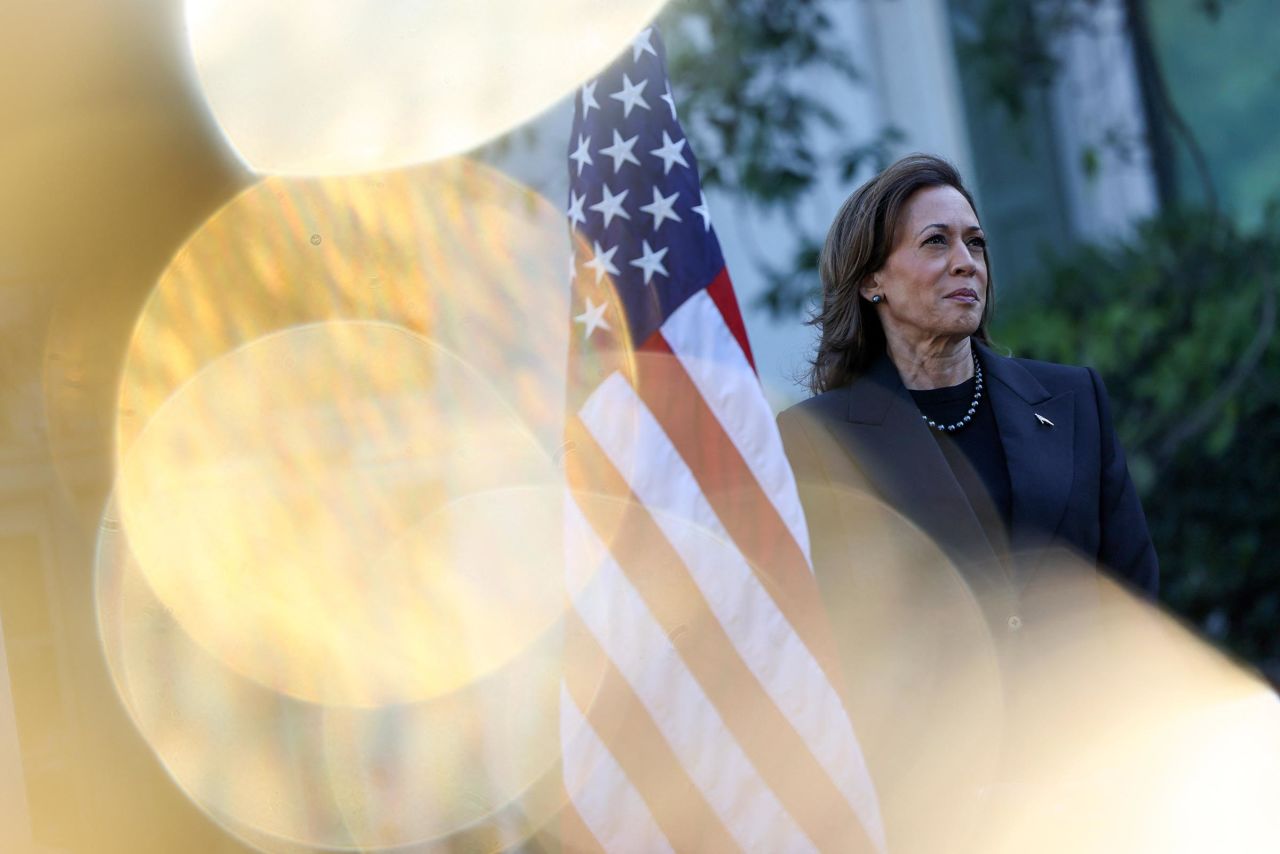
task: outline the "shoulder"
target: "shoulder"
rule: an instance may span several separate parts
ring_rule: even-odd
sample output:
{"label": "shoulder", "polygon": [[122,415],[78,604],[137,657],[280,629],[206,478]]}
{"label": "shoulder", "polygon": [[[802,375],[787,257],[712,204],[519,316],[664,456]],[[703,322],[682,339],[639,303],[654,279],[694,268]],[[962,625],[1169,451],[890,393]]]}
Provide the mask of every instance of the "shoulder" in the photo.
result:
{"label": "shoulder", "polygon": [[1035,405],[1060,396],[1070,395],[1074,401],[1077,425],[1088,434],[1103,434],[1105,440],[1114,431],[1111,422],[1111,406],[1103,380],[1094,368],[1059,364],[1036,360],[996,355],[993,360],[993,374],[1011,388],[1028,403]]}
{"label": "shoulder", "polygon": [[1043,383],[1058,386],[1073,386],[1091,382],[1092,369],[1081,366],[1063,364],[1015,356],[1004,356],[992,354],[996,358],[1012,364],[1026,371]]}
{"label": "shoulder", "polygon": [[848,387],[842,387],[818,394],[785,409],[778,414],[779,424],[830,420],[844,417],[848,407]]}
{"label": "shoulder", "polygon": [[1092,393],[1100,383],[1096,371],[1088,367],[1062,364],[1012,356],[1004,356],[987,349],[985,353],[988,359],[997,363],[997,374],[1003,377],[1017,378],[1021,375],[1034,379],[1051,396],[1070,391],[1087,391]]}
{"label": "shoulder", "polygon": [[815,395],[780,412],[777,417],[778,430],[784,450],[797,474],[815,476],[816,472],[825,471],[825,460],[829,462],[834,452],[832,434],[836,424],[846,420],[849,405],[847,386]]}

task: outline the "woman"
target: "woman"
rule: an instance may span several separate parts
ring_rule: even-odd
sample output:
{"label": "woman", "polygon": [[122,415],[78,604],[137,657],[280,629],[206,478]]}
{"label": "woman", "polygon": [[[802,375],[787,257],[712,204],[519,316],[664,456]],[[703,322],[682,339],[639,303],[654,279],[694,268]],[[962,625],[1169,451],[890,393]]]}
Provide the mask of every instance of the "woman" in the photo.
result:
{"label": "woman", "polygon": [[1111,423],[1108,401],[1101,380],[1093,370],[1004,357],[991,350],[986,326],[994,303],[985,238],[970,196],[954,167],[937,157],[911,154],[859,188],[842,206],[827,236],[820,263],[824,302],[815,323],[822,332],[809,383],[816,396],[779,416],[785,444],[801,474],[843,472],[851,485],[871,491],[915,523],[961,566],[996,562],[1014,575],[1033,566],[1047,549],[1064,549],[1084,557],[1154,597],[1159,571],[1144,516]]}
{"label": "woman", "polygon": [[1026,688],[1060,637],[1079,638],[1098,601],[1093,567],[1103,567],[1149,597],[1157,592],[1158,567],[1145,518],[1114,432],[1103,384],[1094,370],[1004,357],[991,350],[986,327],[994,301],[984,235],[970,195],[953,166],[935,157],[912,154],[856,190],[838,212],[821,254],[822,308],[815,321],[821,333],[809,383],[816,396],[782,413],[778,422],[809,522],[814,564],[848,674],[845,685],[897,850],[948,851],[959,828],[992,804],[991,793],[1007,790],[1039,736],[1033,722],[1047,719],[1026,698],[1040,695]]}

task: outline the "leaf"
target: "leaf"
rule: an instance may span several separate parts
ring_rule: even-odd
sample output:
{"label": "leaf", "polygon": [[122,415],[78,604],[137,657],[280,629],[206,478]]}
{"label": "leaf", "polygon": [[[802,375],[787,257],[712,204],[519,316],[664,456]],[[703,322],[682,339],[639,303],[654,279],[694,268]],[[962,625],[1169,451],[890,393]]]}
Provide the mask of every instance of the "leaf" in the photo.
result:
{"label": "leaf", "polygon": [[1098,151],[1096,146],[1090,145],[1085,145],[1081,151],[1081,168],[1087,180],[1096,180],[1100,170],[1100,160]]}

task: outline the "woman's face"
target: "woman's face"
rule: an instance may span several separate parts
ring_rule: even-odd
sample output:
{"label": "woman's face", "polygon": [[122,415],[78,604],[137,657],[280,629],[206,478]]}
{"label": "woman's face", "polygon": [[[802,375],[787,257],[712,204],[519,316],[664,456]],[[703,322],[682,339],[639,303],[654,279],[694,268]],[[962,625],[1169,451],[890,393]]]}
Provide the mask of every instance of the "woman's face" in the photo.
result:
{"label": "woman's face", "polygon": [[958,190],[946,185],[922,188],[908,198],[899,226],[895,244],[885,263],[859,290],[867,300],[879,293],[885,300],[877,306],[887,337],[922,343],[942,337],[951,338],[969,336],[978,329],[987,297],[987,267],[984,236],[973,209]]}

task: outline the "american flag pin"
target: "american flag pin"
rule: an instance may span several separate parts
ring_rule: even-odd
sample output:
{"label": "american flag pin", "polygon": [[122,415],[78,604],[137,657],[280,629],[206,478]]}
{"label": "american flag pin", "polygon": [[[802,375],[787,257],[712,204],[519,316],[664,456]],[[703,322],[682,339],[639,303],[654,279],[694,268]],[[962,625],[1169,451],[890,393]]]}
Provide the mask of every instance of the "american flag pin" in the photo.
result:
{"label": "american flag pin", "polygon": [[1040,424],[1053,428],[1055,426],[1053,422],[1044,416],[1038,413],[1034,413]]}

